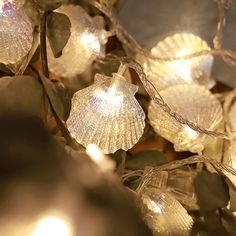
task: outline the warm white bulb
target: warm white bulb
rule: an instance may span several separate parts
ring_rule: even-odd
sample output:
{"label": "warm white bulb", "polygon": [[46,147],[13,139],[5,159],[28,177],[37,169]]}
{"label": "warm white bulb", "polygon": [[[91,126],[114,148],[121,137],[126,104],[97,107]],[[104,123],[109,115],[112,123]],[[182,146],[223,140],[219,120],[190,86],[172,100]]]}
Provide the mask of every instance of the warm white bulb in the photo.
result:
{"label": "warm white bulb", "polygon": [[184,126],[183,130],[186,134],[188,139],[193,139],[198,137],[198,132],[194,130],[188,126],[186,126],[188,125]]}
{"label": "warm white bulb", "polygon": [[103,153],[97,146],[93,144],[88,144],[86,148],[86,151],[89,156],[94,162],[96,164],[97,164],[101,171],[107,172],[108,171],[113,171],[115,167],[115,165],[114,161],[110,159],[106,156]]}
{"label": "warm white bulb", "polygon": [[103,113],[104,115],[111,116],[111,115],[113,116],[117,115],[115,113],[113,114],[110,113],[109,110],[112,106],[115,110],[115,107],[118,107],[122,105],[123,101],[124,98],[122,94],[118,95],[118,92],[114,85],[106,91],[99,89],[96,91],[95,92],[95,97],[99,100],[103,101],[103,103],[98,107],[97,111]]}
{"label": "warm white bulb", "polygon": [[41,219],[37,224],[34,230],[31,235],[32,236],[70,236],[72,235],[71,230],[67,222],[60,218],[53,216],[48,216],[46,217]]}
{"label": "warm white bulb", "polygon": [[149,210],[153,211],[154,213],[161,214],[162,212],[162,210],[164,206],[161,204],[152,200],[149,198],[145,199],[144,200],[144,204],[146,204],[146,206],[147,206]]}
{"label": "warm white bulb", "polygon": [[91,49],[95,52],[99,54],[101,46],[99,41],[95,34],[88,32],[83,32],[81,36],[80,42],[85,46]]}
{"label": "warm white bulb", "polygon": [[102,162],[104,158],[104,154],[102,152],[97,146],[93,144],[89,144],[88,146],[87,144],[86,151],[87,153],[94,162],[99,163],[97,162]]}
{"label": "warm white bulb", "polygon": [[[172,62],[170,62],[169,66],[173,71],[185,80],[190,83],[192,81],[192,77],[191,72],[192,74],[192,68],[194,64],[194,61],[191,59],[186,60],[182,59],[180,60],[176,60]],[[176,52],[176,57],[182,57],[187,55],[192,53],[191,52],[191,51],[186,48],[182,48],[177,54]]]}

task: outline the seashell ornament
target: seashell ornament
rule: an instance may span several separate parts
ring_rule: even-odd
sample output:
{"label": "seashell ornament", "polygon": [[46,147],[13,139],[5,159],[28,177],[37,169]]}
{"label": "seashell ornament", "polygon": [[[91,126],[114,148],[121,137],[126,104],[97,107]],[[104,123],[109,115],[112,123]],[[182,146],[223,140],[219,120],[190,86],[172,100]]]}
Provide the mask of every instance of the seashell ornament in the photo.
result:
{"label": "seashell ornament", "polygon": [[133,95],[138,91],[138,86],[128,83],[122,75],[115,72],[112,77],[107,77],[97,74],[96,77],[96,83],[75,93],[72,100],[72,108],[68,119],[66,123],[71,134],[78,142],[84,146],[91,144],[96,144],[105,154],[113,153],[119,149],[128,150],[138,142],[143,133],[145,125],[145,114],[141,107]]}
{"label": "seashell ornament", "polygon": [[[140,58],[142,64],[145,72],[148,76],[149,80],[153,83],[157,90],[160,91],[171,86],[182,84],[197,84],[202,85],[208,88],[213,88],[214,82],[211,78],[211,70],[213,62],[213,56],[209,54],[195,57],[188,59],[181,59],[169,61],[159,61],[151,59],[144,59]],[[210,49],[206,42],[199,37],[195,35],[187,33],[182,33],[180,34],[175,34],[172,36],[166,38],[151,49],[151,55],[156,57],[165,58],[183,57],[183,56],[207,50],[209,51]]]}
{"label": "seashell ornament", "polygon": [[0,63],[9,64],[13,64],[17,62],[25,56],[27,55],[31,48],[33,40],[33,28],[30,21],[28,17],[22,8],[24,1],[20,0],[21,1],[11,0],[0,0],[0,59]]}
{"label": "seashell ornament", "polygon": [[[174,111],[182,115],[186,119],[205,129],[211,130],[215,130],[218,126],[223,118],[222,109],[220,103],[211,92],[202,86],[196,85],[177,85],[161,91],[160,94],[164,100],[170,107]],[[148,111],[148,116],[151,124],[155,131],[160,135],[174,144],[175,151],[189,151],[200,154],[208,140],[206,135],[198,133],[186,125],[183,125],[178,122],[168,114],[163,111],[154,101],[151,101]]]}
{"label": "seashell ornament", "polygon": [[143,192],[140,195],[141,204],[140,208],[143,215],[144,220],[153,232],[154,236],[161,235],[166,236],[189,235],[193,224],[193,220],[186,210],[171,194],[165,191],[154,188],[145,188]]}
{"label": "seashell ornament", "polygon": [[56,12],[65,14],[69,17],[71,24],[71,35],[67,43],[62,52],[62,56],[55,58],[48,42],[48,51],[48,59],[49,67],[50,71],[59,76],[66,77],[71,77],[75,76],[84,72],[98,56],[103,56],[105,50],[104,46],[107,40],[109,33],[104,30],[103,22],[103,18],[99,16],[93,18],[88,15],[83,8],[79,6],[69,5],[65,5],[56,10]]}
{"label": "seashell ornament", "polygon": [[[236,142],[235,137],[234,135],[234,139],[229,140],[225,141],[224,153],[222,162],[226,165],[232,167],[235,171],[236,169]],[[229,108],[224,110],[225,114],[227,114],[227,132],[231,133],[231,134],[235,135],[236,128],[236,118],[235,120],[236,114],[236,102],[234,99],[236,98],[233,98],[233,102],[232,100]],[[236,186],[236,176],[232,174],[226,173],[225,173],[235,186]]]}

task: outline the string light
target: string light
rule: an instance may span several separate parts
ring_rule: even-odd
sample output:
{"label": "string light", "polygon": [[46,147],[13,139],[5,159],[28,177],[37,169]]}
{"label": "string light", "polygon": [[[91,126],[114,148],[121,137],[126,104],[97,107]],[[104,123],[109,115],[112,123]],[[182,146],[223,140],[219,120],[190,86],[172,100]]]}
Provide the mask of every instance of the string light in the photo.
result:
{"label": "string light", "polygon": [[59,236],[72,236],[72,234],[71,229],[69,225],[64,219],[54,216],[47,216],[39,220],[35,228],[30,236],[54,236],[52,235]]}
{"label": "string light", "polygon": [[[165,61],[159,61],[152,59],[146,59],[138,56],[138,60],[143,64],[144,71],[148,76],[150,80],[155,86],[159,91],[166,88],[179,84],[198,84],[206,86],[207,88],[211,88],[214,84],[213,80],[212,80],[210,75],[213,61],[213,55],[203,55],[188,59],[181,59]],[[151,49],[151,56],[162,58],[175,58],[182,57],[205,50],[210,50],[210,49],[206,42],[199,37],[192,34],[183,33],[181,34],[175,34],[171,36],[166,38]]]}
{"label": "string light", "polygon": [[68,16],[70,20],[71,24],[71,35],[59,58],[55,58],[48,43],[48,53],[49,67],[50,71],[57,75],[65,77],[72,77],[85,71],[97,57],[103,57],[105,50],[104,46],[107,40],[109,33],[104,30],[103,25],[103,21],[102,17],[98,17],[92,18],[86,13],[84,9],[79,6],[71,5],[67,5],[59,8],[56,12],[62,13]]}
{"label": "string light", "polygon": [[9,64],[13,64],[17,62],[21,59],[30,51],[32,44],[33,38],[32,34],[33,30],[31,23],[28,17],[24,11],[21,7],[25,1],[19,1],[19,2],[12,0],[11,1],[7,0],[0,0],[0,23],[1,21],[0,28],[0,63]]}
{"label": "string light", "polygon": [[[138,89],[136,85],[127,82],[123,75],[124,69],[122,65],[118,72],[109,77],[96,74],[94,84],[75,93],[73,97],[70,115],[66,123],[71,134],[77,141],[86,147],[86,152],[101,171],[113,171],[116,164],[103,153],[113,153],[119,149],[128,150],[136,144],[142,135],[145,125],[145,114],[134,96]],[[205,41],[193,34],[183,33],[171,36],[158,43],[151,51],[151,56],[163,58],[167,57],[173,59],[160,61],[148,58],[139,58],[143,65],[144,69],[150,80],[159,91],[161,96],[173,111],[182,114],[184,118],[208,130],[215,130],[221,122],[223,117],[221,105],[214,95],[207,90],[214,85],[211,75],[213,60],[213,55],[205,55],[194,57],[190,59],[174,59],[198,52],[211,50]],[[70,18],[71,26],[71,36],[60,57],[55,59],[48,43],[48,51],[49,67],[52,72],[60,76],[69,77],[85,72],[95,59],[104,55],[104,46],[107,41],[108,34],[105,30],[100,17],[91,18],[80,6],[66,5],[55,11],[65,14]],[[188,235],[193,224],[193,220],[182,206],[170,193],[153,188],[145,188],[140,195],[142,212],[146,222],[155,234],[174,235]],[[28,53],[32,44],[32,26],[27,16],[21,8],[24,1],[6,0],[0,0],[0,62],[7,64],[16,63]],[[206,136],[199,133],[188,126],[179,123],[177,119],[173,119],[151,100],[148,112],[150,123],[156,132],[174,144],[175,151],[189,151],[201,154],[208,140]],[[70,224],[64,218],[48,215],[39,220],[30,236],[73,236]],[[235,153],[232,145],[228,150]],[[235,168],[235,158],[231,164]],[[127,36],[127,42],[132,39]]]}
{"label": "string light", "polygon": [[127,150],[136,144],[141,136],[142,136],[145,124],[144,120],[145,118],[145,114],[141,107],[133,95],[137,92],[138,87],[125,81],[125,78],[120,74],[114,73],[112,77],[104,77],[100,75],[96,75],[96,83],[75,93],[72,100],[72,106],[69,118],[68,117],[67,124],[68,128],[72,136],[80,143],[85,146],[92,144],[96,145],[105,153],[113,153],[119,149]]}

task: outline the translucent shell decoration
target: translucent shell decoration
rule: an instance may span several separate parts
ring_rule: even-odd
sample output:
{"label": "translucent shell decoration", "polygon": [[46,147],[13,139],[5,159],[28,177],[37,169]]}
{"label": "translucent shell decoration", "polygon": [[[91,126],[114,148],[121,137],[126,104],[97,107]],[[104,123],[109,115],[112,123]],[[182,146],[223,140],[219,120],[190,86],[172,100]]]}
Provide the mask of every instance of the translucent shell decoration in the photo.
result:
{"label": "translucent shell decoration", "polygon": [[[235,138],[225,142],[224,154],[223,163],[231,167],[235,170],[236,170],[236,142]],[[236,114],[236,101],[233,100],[233,103],[229,104],[231,105],[229,109],[225,109],[225,111],[227,115],[227,131],[230,132],[234,133],[236,130],[236,118],[235,120]],[[236,176],[232,174],[226,173],[226,174],[230,179],[235,186],[236,186]]]}
{"label": "translucent shell decoration", "polygon": [[[174,111],[182,115],[186,119],[196,124],[202,128],[210,130],[215,130],[223,118],[222,109],[220,103],[211,92],[202,86],[196,85],[177,85],[161,91],[160,94],[164,100],[170,107]],[[201,154],[207,141],[207,136],[199,133],[195,131],[186,125],[182,125],[169,115],[163,111],[161,109],[155,102],[151,101],[148,112],[149,119],[152,126],[157,133],[173,143],[176,151],[192,151],[190,152]]]}
{"label": "translucent shell decoration", "polygon": [[125,81],[124,77],[114,72],[113,77],[105,77],[98,74],[96,76],[96,83],[75,93],[72,100],[72,106],[69,118],[68,118],[67,123],[68,129],[73,137],[77,140],[77,142],[85,146],[89,144],[96,144],[105,154],[113,153],[119,149],[127,150],[136,144],[141,136],[142,136],[145,125],[145,114],[141,107],[133,95],[138,91],[138,87]]}
{"label": "translucent shell decoration", "polygon": [[12,64],[17,62],[25,56],[27,55],[31,48],[33,39],[33,28],[30,21],[28,17],[22,8],[24,1],[0,0],[0,63],[8,64]]}
{"label": "translucent shell decoration", "polygon": [[107,40],[106,33],[107,33],[103,28],[103,18],[99,16],[92,18],[86,13],[84,9],[79,6],[69,5],[65,5],[56,10],[56,12],[62,13],[68,16],[70,20],[71,24],[71,34],[69,39],[67,43],[62,52],[62,56],[55,58],[48,42],[48,55],[49,67],[50,71],[57,75],[64,77],[72,77],[85,71],[98,56],[102,56],[105,50],[104,46]]}
{"label": "translucent shell decoration", "polygon": [[186,210],[172,195],[165,191],[154,188],[146,188],[140,196],[141,204],[141,211],[144,217],[144,220],[153,232],[154,236],[161,235],[166,236],[170,236],[179,235],[188,236],[191,231],[192,225],[193,225],[193,221],[191,217]]}
{"label": "translucent shell decoration", "polygon": [[[190,59],[183,59],[168,61],[160,61],[149,59],[142,62],[144,69],[145,73],[148,75],[149,79],[159,91],[174,85],[183,84],[196,84],[203,85],[208,88],[213,87],[214,83],[210,75],[213,62],[213,56],[209,54],[205,55],[194,57]],[[192,34],[186,33],[182,33],[180,34],[175,34],[172,36],[166,38],[151,49],[151,55],[156,57],[167,58],[181,57],[187,55],[210,49],[206,42],[199,37]]]}

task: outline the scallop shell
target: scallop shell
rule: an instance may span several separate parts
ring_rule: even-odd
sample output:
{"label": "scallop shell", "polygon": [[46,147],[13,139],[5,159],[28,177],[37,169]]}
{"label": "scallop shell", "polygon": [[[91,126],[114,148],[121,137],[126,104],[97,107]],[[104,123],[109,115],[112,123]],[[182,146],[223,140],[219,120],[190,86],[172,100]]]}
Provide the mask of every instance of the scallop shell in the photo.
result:
{"label": "scallop shell", "polygon": [[141,211],[144,217],[144,220],[153,232],[154,236],[157,235],[171,236],[184,235],[189,235],[193,224],[193,220],[184,207],[170,194],[164,191],[153,188],[146,188],[140,197],[141,203]]}
{"label": "scallop shell", "polygon": [[[214,83],[210,76],[213,62],[213,55],[202,55],[194,58],[183,60],[183,59],[171,61],[164,61],[160,62],[153,60],[145,60],[143,63],[144,71],[148,76],[150,80],[159,91],[174,85],[181,84],[196,84],[203,85],[208,88],[211,88],[214,84]],[[210,50],[210,49],[206,42],[199,37],[192,34],[183,33],[181,34],[175,34],[172,36],[166,38],[151,49],[151,55],[164,58],[167,57],[179,57],[190,54],[198,52],[204,50]]]}
{"label": "scallop shell", "polygon": [[33,37],[32,32],[33,34],[33,29],[30,21],[23,9],[17,9],[13,3],[7,2],[5,1],[0,8],[0,23],[1,21],[0,28],[0,63],[8,64],[12,64],[17,62],[25,56],[30,50],[32,45]]}
{"label": "scallop shell", "polygon": [[143,177],[140,184],[141,188],[154,187],[160,189],[158,190],[163,190],[167,191],[187,209],[192,210],[199,210],[199,207],[197,203],[197,197],[195,193],[194,188],[193,182],[198,172],[187,169],[177,169],[166,171],[155,171],[155,168],[146,167],[144,171]]}
{"label": "scallop shell", "polygon": [[97,76],[96,83],[75,93],[72,100],[72,106],[69,118],[67,122],[68,129],[73,137],[84,146],[91,144],[95,144],[105,153],[113,153],[119,149],[127,150],[136,144],[141,136],[142,136],[145,124],[145,114],[141,107],[133,95],[137,92],[138,87],[125,81],[123,77],[118,74],[113,74],[113,77],[105,77],[102,80],[101,76]]}
{"label": "scallop shell", "polygon": [[[186,119],[205,129],[213,130],[217,128],[223,117],[222,108],[219,101],[207,89],[202,86],[196,85],[177,85],[161,91],[160,94],[164,100],[170,107],[174,111],[182,115]],[[148,115],[151,124],[156,132],[174,144],[175,151],[190,151],[194,153],[201,153],[207,140],[206,135],[200,134],[186,125],[182,125],[173,118],[163,111],[161,109],[154,101],[151,101],[149,108]]]}
{"label": "scallop shell", "polygon": [[[234,139],[226,141],[225,142],[224,153],[223,158],[223,163],[226,165],[232,167],[235,171],[236,169],[236,140]],[[236,101],[234,101],[231,105],[230,109],[229,110],[225,110],[226,113],[228,118],[227,121],[227,127],[230,132],[235,132],[236,130],[236,118],[235,120],[236,114]],[[229,173],[225,173],[228,178],[230,178],[230,179],[235,186],[236,186],[236,176]]]}
{"label": "scallop shell", "polygon": [[106,31],[103,28],[103,18],[99,17],[92,18],[86,13],[84,9],[79,6],[69,5],[64,6],[56,10],[57,12],[62,13],[68,16],[70,20],[71,24],[71,35],[67,43],[62,52],[62,56],[55,58],[50,47],[48,42],[48,57],[49,67],[50,71],[57,75],[64,77],[72,77],[85,71],[97,57],[104,54],[104,44],[106,43],[105,34]]}

